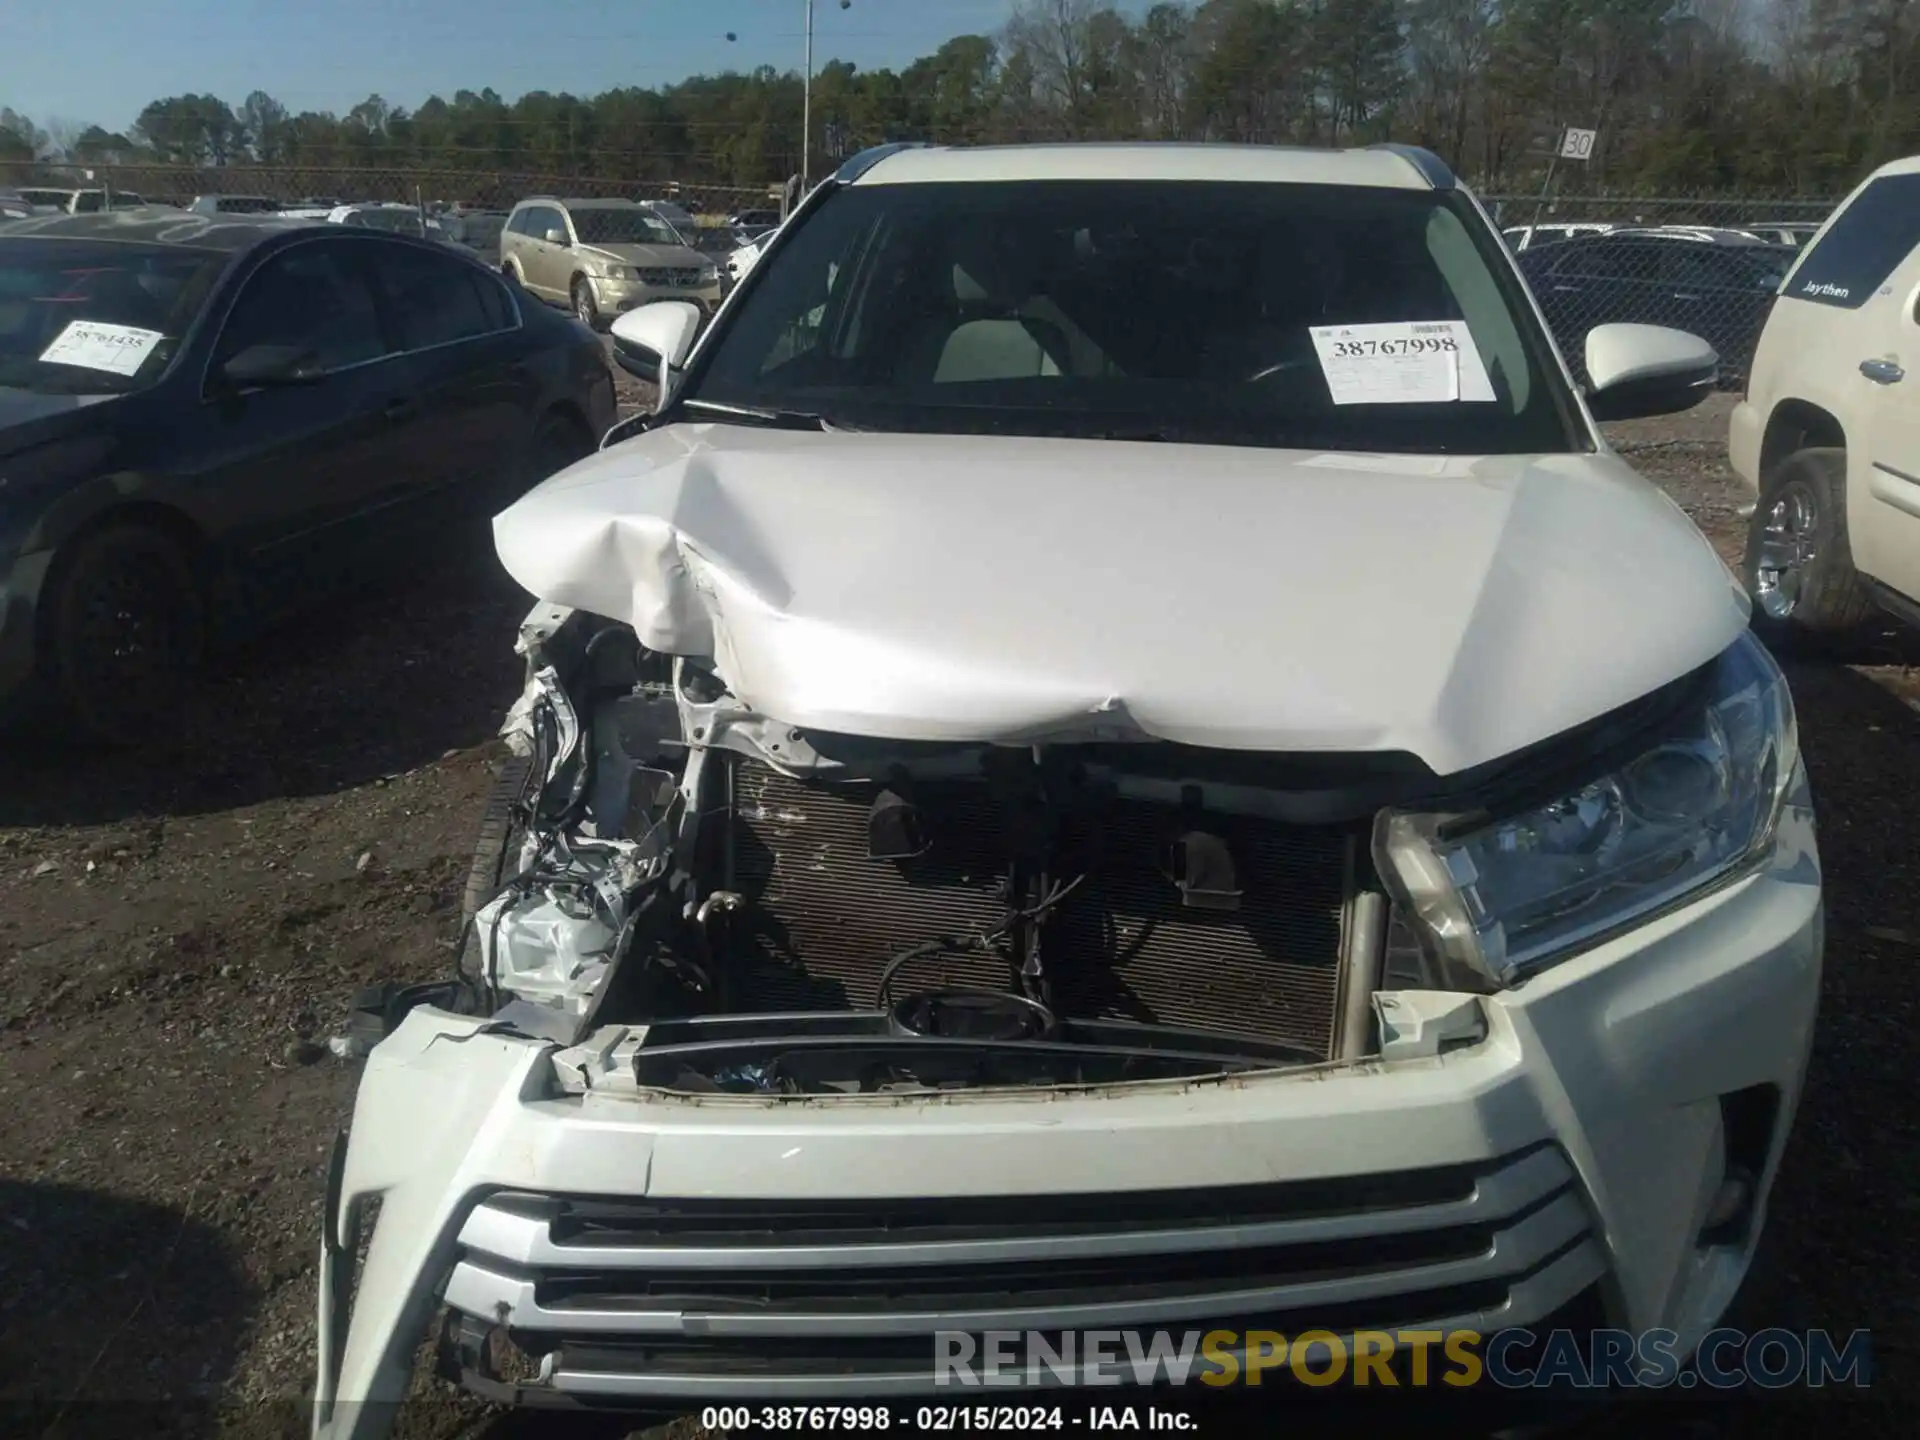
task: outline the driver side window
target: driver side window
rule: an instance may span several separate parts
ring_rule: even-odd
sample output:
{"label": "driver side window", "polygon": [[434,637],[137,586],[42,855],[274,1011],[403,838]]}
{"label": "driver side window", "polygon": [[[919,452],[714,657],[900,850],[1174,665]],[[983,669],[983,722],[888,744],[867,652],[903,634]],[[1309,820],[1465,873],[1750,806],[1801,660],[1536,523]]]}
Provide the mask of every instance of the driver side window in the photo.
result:
{"label": "driver side window", "polygon": [[274,256],[249,278],[226,321],[215,357],[216,366],[249,348],[265,345],[293,348],[311,354],[314,368],[331,372],[391,354],[367,276],[347,244],[308,243]]}

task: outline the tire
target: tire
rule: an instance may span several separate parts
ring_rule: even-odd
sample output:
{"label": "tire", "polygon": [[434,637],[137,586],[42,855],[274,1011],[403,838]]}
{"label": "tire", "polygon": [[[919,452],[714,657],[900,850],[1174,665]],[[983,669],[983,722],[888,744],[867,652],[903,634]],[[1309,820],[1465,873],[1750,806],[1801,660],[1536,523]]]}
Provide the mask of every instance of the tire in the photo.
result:
{"label": "tire", "polygon": [[597,331],[601,328],[601,316],[590,285],[585,277],[575,276],[571,288],[572,307],[575,316],[591,329]]}
{"label": "tire", "polygon": [[42,631],[44,669],[58,703],[87,740],[118,747],[149,743],[173,731],[178,701],[204,660],[207,637],[206,605],[185,556],[169,536],[144,524],[114,524],[82,535],[56,561]]}
{"label": "tire", "polygon": [[516,811],[532,780],[532,758],[509,754],[503,762],[487,801],[478,832],[475,851],[463,895],[460,969],[465,978],[478,982],[481,953],[473,922],[475,916],[512,877],[525,832]]}
{"label": "tire", "polygon": [[1766,476],[1749,527],[1742,575],[1753,603],[1754,629],[1774,645],[1829,643],[1859,629],[1879,609],[1852,564],[1846,513],[1846,452],[1838,448],[1810,448],[1791,454]]}

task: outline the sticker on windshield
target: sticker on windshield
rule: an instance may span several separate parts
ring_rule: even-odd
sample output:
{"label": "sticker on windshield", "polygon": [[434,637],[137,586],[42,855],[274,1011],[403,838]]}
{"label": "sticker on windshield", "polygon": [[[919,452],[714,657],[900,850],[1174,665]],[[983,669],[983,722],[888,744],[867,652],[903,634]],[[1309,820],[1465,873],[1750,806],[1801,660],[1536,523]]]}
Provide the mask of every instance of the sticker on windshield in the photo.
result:
{"label": "sticker on windshield", "polygon": [[140,328],[93,321],[76,320],[70,323],[39,357],[41,361],[75,366],[127,376],[135,375],[152,349],[164,338],[162,333]]}
{"label": "sticker on windshield", "polygon": [[1378,404],[1417,404],[1460,401],[1492,401],[1495,397],[1485,368],[1464,320],[1432,321],[1310,327],[1310,334],[1335,405]]}

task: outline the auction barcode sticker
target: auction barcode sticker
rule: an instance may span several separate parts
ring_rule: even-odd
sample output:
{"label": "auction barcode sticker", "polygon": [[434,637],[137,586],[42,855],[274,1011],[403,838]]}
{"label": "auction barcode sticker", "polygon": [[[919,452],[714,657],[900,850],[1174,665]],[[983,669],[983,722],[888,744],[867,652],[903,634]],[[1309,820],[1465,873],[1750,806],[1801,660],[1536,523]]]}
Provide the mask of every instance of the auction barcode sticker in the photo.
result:
{"label": "auction barcode sticker", "polygon": [[70,323],[39,357],[40,361],[76,366],[128,376],[135,375],[151,350],[164,338],[162,333],[140,328],[93,321],[77,320]]}
{"label": "auction barcode sticker", "polygon": [[1492,401],[1495,397],[1484,365],[1465,321],[1450,320],[1310,327],[1310,335],[1335,405],[1370,404],[1417,404],[1460,401]]}

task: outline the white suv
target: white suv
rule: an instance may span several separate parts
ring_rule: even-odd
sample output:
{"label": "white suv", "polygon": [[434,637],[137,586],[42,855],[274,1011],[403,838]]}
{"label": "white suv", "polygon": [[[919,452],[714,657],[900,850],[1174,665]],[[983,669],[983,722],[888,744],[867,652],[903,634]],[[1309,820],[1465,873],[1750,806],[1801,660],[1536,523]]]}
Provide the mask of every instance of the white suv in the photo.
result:
{"label": "white suv", "polygon": [[1917,156],[1877,169],[1837,210],[1785,278],[1757,347],[1746,395],[1732,415],[1728,448],[1733,469],[1757,492],[1744,565],[1761,628],[1774,640],[1844,636],[1881,608],[1920,625],[1920,394],[1920,307],[1920,160]]}
{"label": "white suv", "polygon": [[317,1400],[322,1433],[367,1436],[389,1420],[436,1305],[441,1373],[504,1402],[675,1407],[940,1395],[941,1364],[991,1332],[1133,1330],[1238,1331],[1663,1327],[1682,1360],[1721,1319],[1746,1274],[1801,1087],[1821,979],[1822,896],[1812,814],[1789,695],[1721,561],[1681,511],[1609,449],[1594,420],[1684,409],[1713,386],[1714,355],[1695,337],[1636,325],[1593,330],[1581,395],[1489,218],[1434,157],[1414,150],[1096,145],[887,149],[858,156],[804,201],[703,334],[698,306],[664,300],[614,322],[616,351],[663,399],[495,520],[504,567],[541,601],[521,631],[529,680],[504,729],[515,751],[482,834],[465,955],[438,993],[386,1013],[326,1201]]}

